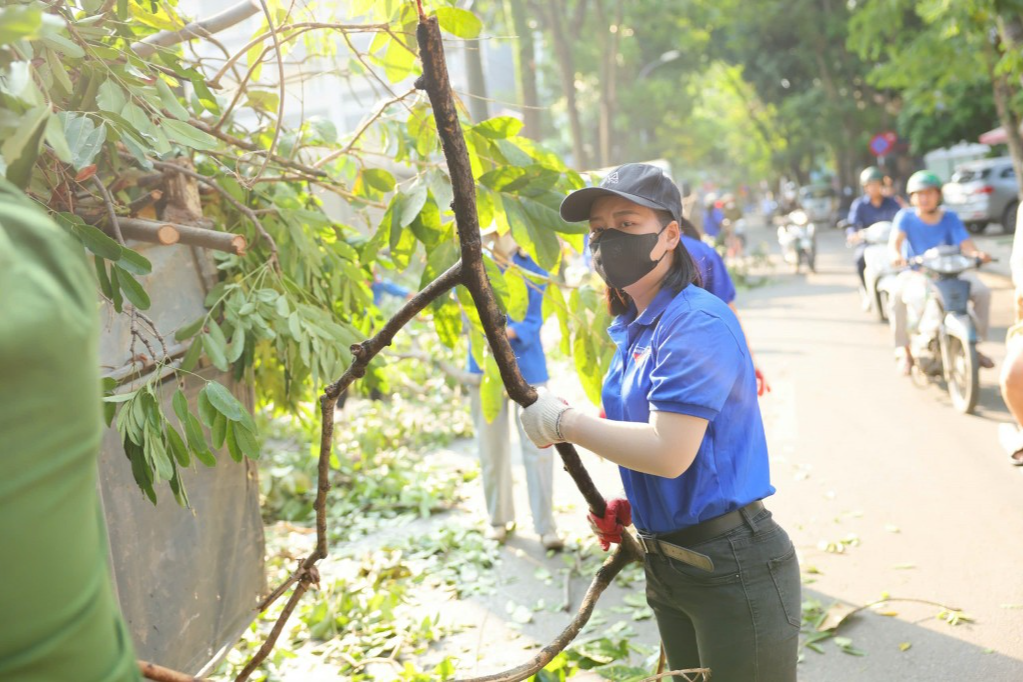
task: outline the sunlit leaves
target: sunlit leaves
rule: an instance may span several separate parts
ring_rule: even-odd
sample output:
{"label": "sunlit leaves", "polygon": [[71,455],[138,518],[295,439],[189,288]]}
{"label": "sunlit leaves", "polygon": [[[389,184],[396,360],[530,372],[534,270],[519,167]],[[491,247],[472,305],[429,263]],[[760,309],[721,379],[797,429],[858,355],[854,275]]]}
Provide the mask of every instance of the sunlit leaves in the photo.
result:
{"label": "sunlit leaves", "polygon": [[460,38],[471,39],[477,38],[482,30],[482,23],[477,16],[470,11],[455,7],[437,7],[436,14],[440,28]]}

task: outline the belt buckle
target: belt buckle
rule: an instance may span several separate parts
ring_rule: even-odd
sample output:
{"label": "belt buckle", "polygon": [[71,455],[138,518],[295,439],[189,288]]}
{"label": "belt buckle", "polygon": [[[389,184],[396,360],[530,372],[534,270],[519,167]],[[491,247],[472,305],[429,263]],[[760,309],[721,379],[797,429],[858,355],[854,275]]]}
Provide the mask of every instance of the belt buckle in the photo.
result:
{"label": "belt buckle", "polygon": [[642,534],[638,534],[638,538],[646,553],[651,554],[661,554],[661,552],[658,540],[654,537],[647,536]]}

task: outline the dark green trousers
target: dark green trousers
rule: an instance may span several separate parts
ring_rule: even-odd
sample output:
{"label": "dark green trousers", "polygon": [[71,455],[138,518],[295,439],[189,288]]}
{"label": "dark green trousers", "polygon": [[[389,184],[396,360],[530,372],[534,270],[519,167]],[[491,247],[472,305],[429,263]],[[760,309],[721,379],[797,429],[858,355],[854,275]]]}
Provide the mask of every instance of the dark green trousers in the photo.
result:
{"label": "dark green trousers", "polygon": [[794,547],[784,529],[774,522],[769,511],[763,510],[758,515],[746,518],[742,525],[720,536],[687,548],[711,557],[715,570],[709,572],[660,555],[646,555],[647,599],[655,614],[670,670],[710,667],[712,682],[795,682],[799,631],[801,618],[800,576]]}

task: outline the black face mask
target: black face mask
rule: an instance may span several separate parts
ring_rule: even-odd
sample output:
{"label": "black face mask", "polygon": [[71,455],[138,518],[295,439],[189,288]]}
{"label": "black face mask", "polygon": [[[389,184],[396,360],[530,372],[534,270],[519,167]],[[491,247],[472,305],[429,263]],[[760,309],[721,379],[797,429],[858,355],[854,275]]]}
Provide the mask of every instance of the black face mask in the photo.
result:
{"label": "black face mask", "polygon": [[657,242],[659,236],[667,227],[656,233],[631,234],[615,229],[609,229],[602,232],[598,239],[591,239],[589,246],[593,256],[594,268],[604,281],[613,288],[620,289],[632,285],[655,268],[663,257],[655,261],[650,258],[650,254]]}

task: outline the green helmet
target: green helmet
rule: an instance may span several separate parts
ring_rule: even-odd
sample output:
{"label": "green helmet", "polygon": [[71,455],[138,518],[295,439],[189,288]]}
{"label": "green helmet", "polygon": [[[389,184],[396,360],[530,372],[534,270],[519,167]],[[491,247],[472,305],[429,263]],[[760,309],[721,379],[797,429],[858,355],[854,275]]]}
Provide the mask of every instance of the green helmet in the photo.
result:
{"label": "green helmet", "polygon": [[906,189],[907,194],[911,195],[922,190],[930,188],[941,190],[943,183],[937,175],[930,171],[922,170],[914,173],[908,180]]}
{"label": "green helmet", "polygon": [[864,169],[860,175],[860,183],[862,187],[872,181],[883,182],[884,176],[883,172],[877,166],[872,166]]}

